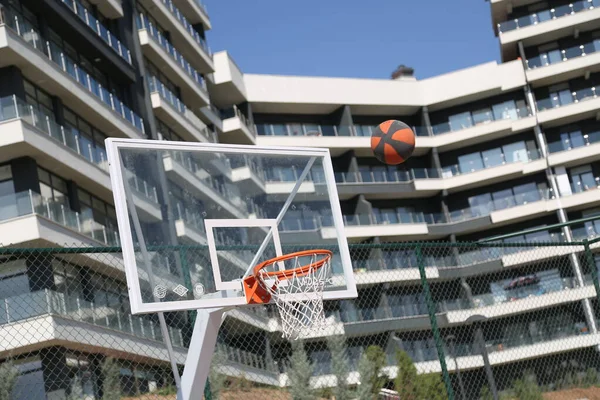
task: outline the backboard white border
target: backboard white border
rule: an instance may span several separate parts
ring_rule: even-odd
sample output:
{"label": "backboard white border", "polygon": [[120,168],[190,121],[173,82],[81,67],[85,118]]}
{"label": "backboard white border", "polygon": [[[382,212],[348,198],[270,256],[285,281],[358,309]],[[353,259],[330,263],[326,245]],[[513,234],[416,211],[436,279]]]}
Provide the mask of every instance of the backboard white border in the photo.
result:
{"label": "backboard white border", "polygon": [[179,301],[142,303],[141,290],[125,193],[125,186],[119,156],[119,149],[146,149],[180,151],[193,151],[209,153],[220,152],[247,154],[284,155],[322,158],[326,183],[331,204],[334,227],[338,233],[337,239],[346,285],[345,289],[324,292],[324,300],[351,298],[357,297],[357,290],[347,240],[345,233],[334,173],[329,150],[322,148],[313,148],[273,146],[237,145],[212,143],[164,141],[141,139],[107,138],[105,144],[109,166],[110,176],[118,222],[118,227],[122,250],[132,313],[137,314],[173,311],[193,310],[207,308],[234,306],[247,304],[244,297],[218,297]]}
{"label": "backboard white border", "polygon": [[266,227],[271,229],[273,233],[272,239],[275,248],[276,256],[282,256],[282,250],[277,225],[277,219],[205,219],[205,227],[208,247],[215,283],[216,290],[242,290],[242,285],[241,280],[227,282],[223,282],[221,278],[216,242],[214,236],[214,228],[243,227]]}

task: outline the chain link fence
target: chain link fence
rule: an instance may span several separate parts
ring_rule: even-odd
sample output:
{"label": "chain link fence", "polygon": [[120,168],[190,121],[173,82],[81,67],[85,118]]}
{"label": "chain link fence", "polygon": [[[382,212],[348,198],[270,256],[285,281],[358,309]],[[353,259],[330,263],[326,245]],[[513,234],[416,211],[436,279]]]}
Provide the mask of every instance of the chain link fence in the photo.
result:
{"label": "chain link fence", "polygon": [[[600,348],[597,258],[598,242],[513,243],[508,240],[485,243],[410,243],[352,244],[350,248],[360,296],[355,299],[325,302],[328,325],[326,330],[292,343],[283,339],[276,309],[271,306],[241,307],[228,312],[221,326],[205,399],[279,399],[286,400],[333,399],[399,399],[403,400],[472,399],[552,399],[600,399]],[[4,248],[0,252],[0,400],[33,399],[175,399],[176,393],[168,356],[156,315],[131,316],[120,248],[67,247],[63,248]],[[170,336],[181,372],[185,362],[196,312],[174,312],[165,314]],[[167,261],[177,251],[186,265],[209,265],[206,248],[186,246],[161,253]]]}

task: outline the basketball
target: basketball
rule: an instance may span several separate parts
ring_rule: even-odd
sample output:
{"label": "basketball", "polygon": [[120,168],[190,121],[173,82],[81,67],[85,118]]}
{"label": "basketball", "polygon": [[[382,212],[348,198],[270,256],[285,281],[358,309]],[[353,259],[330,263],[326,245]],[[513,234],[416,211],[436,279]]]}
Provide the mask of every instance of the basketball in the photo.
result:
{"label": "basketball", "polygon": [[413,154],[415,147],[415,135],[412,129],[403,122],[395,120],[389,120],[379,124],[373,133],[371,139],[371,148],[376,158],[383,163],[390,165],[397,165],[406,161]]}

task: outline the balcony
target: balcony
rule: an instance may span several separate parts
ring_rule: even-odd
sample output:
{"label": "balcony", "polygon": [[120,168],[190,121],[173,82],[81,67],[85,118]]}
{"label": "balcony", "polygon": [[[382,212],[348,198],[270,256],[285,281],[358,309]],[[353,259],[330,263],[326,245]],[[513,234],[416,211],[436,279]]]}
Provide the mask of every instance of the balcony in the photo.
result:
{"label": "balcony", "polygon": [[245,144],[256,144],[256,132],[255,128],[244,114],[240,111],[238,107],[234,105],[231,109],[222,113],[223,118],[222,122],[223,132],[220,136],[220,141],[224,143]]}
{"label": "balcony", "polygon": [[394,171],[371,171],[349,172],[336,172],[335,176],[339,195],[341,199],[351,198],[359,194],[363,194],[368,199],[380,199],[425,197],[435,195],[439,190],[434,188],[430,189],[417,189],[420,185],[421,181],[434,180],[438,180],[440,177],[439,170],[432,168],[417,168],[405,171],[400,170]]}
{"label": "balcony", "polygon": [[[40,342],[58,340],[73,348],[94,347],[112,352],[121,352],[125,354],[138,354],[145,357],[149,354],[140,350],[148,346],[153,347],[152,355],[161,355],[161,361],[169,361],[168,355],[164,347],[162,333],[159,325],[146,317],[135,316],[104,306],[95,304],[75,295],[68,295],[46,289],[17,296],[1,299],[0,323],[11,342],[1,347],[5,351],[11,349],[16,350]],[[169,334],[178,357],[183,364],[187,352],[183,348],[183,338],[181,330],[169,326]],[[45,323],[44,316],[54,318],[44,335],[37,336],[34,332],[40,332],[39,326]],[[82,328],[94,331],[86,335],[77,334]],[[19,334],[12,337],[10,331],[31,333],[28,335]],[[88,338],[95,338],[92,343]]]}
{"label": "balcony", "polygon": [[180,186],[193,190],[192,194],[198,198],[211,204],[219,204],[224,215],[236,218],[247,218],[247,212],[246,206],[240,197],[229,190],[227,185],[219,182],[210,175],[207,171],[196,164],[188,158],[184,158],[181,152],[173,152],[170,154],[165,154],[163,160],[166,172],[168,177]]}
{"label": "balcony", "polygon": [[596,87],[591,87],[574,91],[565,90],[558,93],[550,98],[539,99],[537,102],[538,114],[538,119],[539,123],[547,127],[564,125],[574,121],[588,118],[595,117],[600,106],[600,102],[597,98]]}
{"label": "balcony", "polygon": [[190,141],[207,142],[216,142],[216,137],[196,115],[177,97],[172,92],[166,88],[164,84],[153,75],[148,78],[148,84],[151,95],[152,106],[158,118],[169,124],[174,131]]}
{"label": "balcony", "polygon": [[596,0],[581,0],[572,3],[534,13],[523,17],[498,24],[499,36],[505,57],[510,56],[516,56],[516,43],[521,40],[525,46],[537,45],[564,37],[572,34],[574,30],[586,31],[594,28],[600,15],[599,5],[600,1]]}
{"label": "balcony", "polygon": [[0,66],[9,65],[20,65],[24,66],[25,75],[49,92],[62,98],[65,103],[77,113],[86,117],[88,122],[103,127],[104,131],[111,136],[138,138],[145,136],[143,123],[142,119],[92,77],[83,70],[58,48],[48,41],[40,40],[41,36],[26,21],[16,14],[9,15],[7,10],[3,15],[6,19],[0,22],[0,43],[5,43],[0,48]]}
{"label": "balcony", "polygon": [[[83,5],[76,0],[61,0],[64,5],[76,15],[99,37],[123,59],[130,65],[132,64],[130,52],[111,32],[92,15],[88,11]],[[121,14],[119,18],[123,16],[121,7]],[[117,3],[119,7],[120,9],[120,4]]]}
{"label": "balcony", "polygon": [[555,83],[560,82],[579,77],[585,72],[594,72],[599,70],[600,58],[600,39],[595,40],[565,49],[560,49],[552,50],[526,60],[527,68],[526,74],[529,81],[536,87],[549,85]]}
{"label": "balcony", "polygon": [[559,141],[548,143],[549,155],[548,160],[550,166],[562,165],[566,167],[588,163],[595,161],[600,157],[600,131],[585,134],[571,138],[571,140]]}
{"label": "balcony", "polygon": [[[0,211],[0,221],[4,221],[4,223],[16,218],[35,214],[87,237],[101,244],[109,246],[119,246],[120,244],[117,227],[110,225],[104,225],[97,222],[90,216],[81,214],[70,209],[68,205],[44,197],[32,191],[26,191],[8,195],[0,197],[0,204],[3,205]],[[68,242],[64,240],[61,244],[75,242],[72,240]],[[19,242],[17,240],[9,242]]]}
{"label": "balcony", "polygon": [[535,121],[528,107],[517,107],[513,104],[508,106],[502,103],[482,110],[466,112],[456,116],[447,122],[439,123],[432,126],[433,137],[430,141],[433,147],[437,147],[445,151],[480,143],[514,134],[535,127]]}
{"label": "balcony", "polygon": [[199,0],[174,0],[175,5],[176,5],[192,24],[203,24],[205,31],[210,30],[212,27],[206,6],[204,3]]}
{"label": "balcony", "polygon": [[[288,124],[256,124],[255,129],[258,135],[256,141],[258,145],[282,145],[296,147],[315,147],[328,148],[333,156],[341,155],[350,149],[353,149],[361,154],[367,154],[371,153],[370,142],[370,136],[361,136],[368,133],[367,129],[371,129],[370,126],[363,129],[354,129],[354,127],[319,124],[310,124],[290,123]],[[421,146],[419,141],[417,141],[417,147],[415,151],[415,155],[424,154],[426,151]],[[423,130],[417,130],[422,134]]]}
{"label": "balcony", "polygon": [[181,88],[183,97],[187,99],[188,104],[193,108],[198,108],[206,106],[210,103],[206,82],[202,76],[154,26],[145,15],[140,13],[136,18],[140,42],[144,55],[150,59],[155,65],[163,70],[175,84]]}
{"label": "balcony", "polygon": [[516,156],[514,154],[506,155],[500,152],[494,154],[483,156],[480,160],[461,163],[442,167],[441,179],[415,182],[415,187],[419,190],[447,190],[451,193],[505,181],[542,171],[546,168],[546,161],[542,159],[538,150],[525,150],[524,148],[522,153]]}
{"label": "balcony", "polygon": [[192,25],[179,9],[175,5],[172,0],[141,0],[141,4],[147,9],[157,11],[152,15],[156,18],[157,22],[171,33],[171,41],[179,50],[183,56],[190,62],[193,67],[197,69],[202,73],[206,74],[214,72],[214,66],[212,58],[212,54],[206,42],[192,26]]}

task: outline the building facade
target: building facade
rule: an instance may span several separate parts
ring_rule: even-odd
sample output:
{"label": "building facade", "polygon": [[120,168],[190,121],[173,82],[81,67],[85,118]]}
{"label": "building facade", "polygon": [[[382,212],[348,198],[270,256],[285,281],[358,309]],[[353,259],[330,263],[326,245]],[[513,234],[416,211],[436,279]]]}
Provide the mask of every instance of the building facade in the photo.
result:
{"label": "building facade", "polygon": [[[388,374],[395,375],[393,356],[399,341],[422,373],[441,371],[413,258],[405,252],[385,248],[385,243],[404,241],[472,241],[579,219],[599,213],[600,103],[595,89],[600,80],[600,0],[562,1],[490,0],[492,24],[500,44],[502,63],[493,62],[419,81],[407,68],[401,69],[389,80],[280,76],[243,74],[227,52],[211,53],[204,35],[212,26],[205,8],[198,0],[113,0],[90,2],[83,0],[2,0],[0,24],[0,242],[15,247],[59,247],[75,243],[87,246],[120,246],[103,141],[107,137],[144,138],[162,140],[326,147],[331,151],[349,242],[384,246],[353,257],[360,297],[327,304],[332,334],[345,334],[351,366],[350,382],[357,383],[356,363],[365,348],[376,343],[389,355]],[[61,399],[73,391],[73,380],[89,398],[102,398],[101,365],[108,356],[120,361],[122,390],[132,394],[151,392],[170,384],[168,360],[153,316],[131,317],[119,254],[109,254],[101,259],[90,254],[79,257],[7,257],[0,270],[0,298],[4,299],[0,356],[13,358],[21,373],[13,397]],[[449,255],[427,257],[438,312],[450,321],[442,333],[455,336],[460,368],[467,379],[484,382],[483,364],[466,362],[473,353],[470,328],[461,328],[481,304],[500,310],[484,326],[485,341],[496,349],[520,348],[522,352],[492,360],[494,370],[511,372],[533,357],[555,367],[571,362],[598,366],[598,323],[590,268],[570,253],[558,254],[552,263],[525,257],[506,271],[503,257],[471,249],[452,254],[454,267],[470,266],[450,279],[435,274]],[[227,357],[229,374],[274,387],[287,386],[286,367],[291,352],[267,310],[235,310],[226,320],[219,346]],[[162,223],[162,199],[170,197],[176,220],[189,229],[173,229],[178,243],[198,243],[193,227],[203,222],[196,208],[175,183],[163,194],[151,177],[131,175],[136,200],[144,210],[144,225]],[[414,157],[399,167],[384,166],[371,155],[369,137],[374,126],[386,119],[399,119],[414,127],[418,140]],[[315,207],[299,211],[282,222],[283,233],[318,240],[326,216]],[[305,347],[312,362],[315,387],[331,386],[331,357],[325,335],[307,338]],[[539,231],[510,240],[563,242],[598,236],[600,225],[592,222],[554,230]],[[201,182],[235,212],[265,214],[264,200],[239,202],[229,190],[226,176],[209,176]],[[247,164],[229,168],[247,168],[263,188],[296,180],[297,171],[285,167],[265,169],[248,158]],[[176,351],[183,364],[191,321],[183,312],[167,318]],[[534,285],[516,294],[507,282],[536,274]],[[521,301],[518,319],[501,311],[502,301]],[[192,159],[171,160],[193,175],[203,168]],[[531,296],[558,294],[542,306],[522,302]],[[51,337],[22,334],[47,329]],[[25,303],[39,304],[34,310],[14,305]],[[574,340],[584,332],[589,335],[585,342]],[[563,296],[576,288],[581,296]],[[481,382],[468,397],[477,396]]]}

